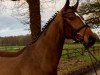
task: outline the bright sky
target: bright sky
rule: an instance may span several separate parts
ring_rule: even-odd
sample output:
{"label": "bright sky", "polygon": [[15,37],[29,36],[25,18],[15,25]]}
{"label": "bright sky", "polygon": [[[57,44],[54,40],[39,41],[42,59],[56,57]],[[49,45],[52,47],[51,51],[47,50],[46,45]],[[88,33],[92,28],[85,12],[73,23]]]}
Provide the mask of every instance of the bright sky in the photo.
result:
{"label": "bright sky", "polygon": [[[0,19],[0,36],[12,36],[21,35],[25,35],[31,33],[26,29],[29,29],[28,25],[23,25],[18,19],[14,17],[12,13],[14,12],[12,12],[13,10],[14,5],[16,4],[10,1],[5,1],[4,3],[3,1],[1,5],[2,7],[0,7],[0,14],[1,12]],[[2,5],[3,5],[4,6],[2,6]]]}
{"label": "bright sky", "polygon": [[[1,13],[0,18],[0,36],[10,36],[23,35],[31,33],[26,29],[29,29],[28,25],[24,25],[18,20],[14,17],[13,18],[12,13],[15,14],[13,13],[17,14],[14,12],[12,12],[13,6],[16,4],[10,1],[5,1],[4,3],[3,1],[1,5],[0,3],[0,15]],[[43,27],[44,22],[45,24],[47,20],[48,22],[48,20],[54,13],[62,8],[66,0],[55,0],[55,2],[47,3],[49,4],[45,3],[43,5],[42,7],[45,8],[50,8],[48,9],[40,10],[42,11],[41,15],[42,17],[42,22],[43,20],[42,25]],[[24,12],[28,11],[26,10],[22,11],[21,9],[21,13]],[[74,3],[76,0],[73,0]],[[47,1],[45,0],[42,1],[43,4],[43,1]],[[72,2],[71,4],[73,4]],[[49,11],[49,15],[48,13]]]}

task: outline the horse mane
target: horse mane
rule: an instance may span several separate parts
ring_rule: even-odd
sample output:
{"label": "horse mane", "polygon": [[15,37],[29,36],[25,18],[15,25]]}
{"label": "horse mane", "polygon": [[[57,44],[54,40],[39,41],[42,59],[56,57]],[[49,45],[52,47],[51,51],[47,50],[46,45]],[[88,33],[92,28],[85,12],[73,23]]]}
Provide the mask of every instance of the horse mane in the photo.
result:
{"label": "horse mane", "polygon": [[55,18],[57,14],[56,12],[52,17],[53,18],[48,19],[50,20],[48,21],[47,22],[44,26],[43,25],[42,32],[46,29],[47,29],[47,28],[50,24]]}
{"label": "horse mane", "polygon": [[52,19],[51,17],[43,27],[41,32],[38,34],[34,40],[35,41],[33,41],[28,45],[30,45],[36,42],[41,35],[45,32],[46,32],[51,23],[55,18],[57,16],[58,10],[52,17]]}

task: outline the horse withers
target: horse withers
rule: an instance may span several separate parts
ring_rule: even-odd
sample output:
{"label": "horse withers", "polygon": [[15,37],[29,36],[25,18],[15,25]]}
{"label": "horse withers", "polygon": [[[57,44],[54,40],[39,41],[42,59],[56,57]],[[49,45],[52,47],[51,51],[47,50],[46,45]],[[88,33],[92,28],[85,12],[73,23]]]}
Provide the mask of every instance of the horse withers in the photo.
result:
{"label": "horse withers", "polygon": [[37,39],[35,42],[30,45],[25,47],[25,48],[20,51],[15,53],[9,52],[0,52],[0,75],[57,75],[57,68],[62,52],[64,42],[65,38],[67,38],[74,39],[74,40],[82,42],[86,48],[88,48],[92,46],[95,42],[95,37],[89,26],[83,23],[82,19],[78,16],[76,14],[79,1],[73,6],[69,6],[69,0],[67,0],[65,5],[54,17],[47,25],[46,27],[41,34]]}

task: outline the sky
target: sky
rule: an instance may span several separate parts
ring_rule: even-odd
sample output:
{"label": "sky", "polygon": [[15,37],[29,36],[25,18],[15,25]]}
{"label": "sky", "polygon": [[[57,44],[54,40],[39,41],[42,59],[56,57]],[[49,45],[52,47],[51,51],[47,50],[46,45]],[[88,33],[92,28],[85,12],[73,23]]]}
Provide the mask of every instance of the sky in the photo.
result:
{"label": "sky", "polygon": [[28,27],[24,25],[17,20],[17,19],[10,16],[4,16],[6,15],[2,16],[4,15],[0,16],[0,36],[8,36],[21,35],[30,33],[26,30],[24,30]]}
{"label": "sky", "polygon": [[5,36],[11,36],[24,35],[29,34],[31,33],[27,30],[29,29],[28,25],[25,25],[20,22],[17,18],[12,15],[13,14],[12,10],[13,12],[13,7],[15,3],[8,1],[4,2],[3,1],[1,5],[2,5],[4,6],[0,7],[0,15],[1,13],[0,18],[0,36],[4,37]]}
{"label": "sky", "polygon": [[[7,36],[12,36],[23,35],[30,34],[30,31],[28,31],[29,27],[28,25],[23,25],[25,24],[21,23],[21,21],[20,21],[15,17],[17,16],[12,16],[12,15],[17,13],[13,11],[17,11],[18,10],[13,10],[14,8],[13,7],[18,3],[14,3],[8,0],[9,1],[7,1],[0,3],[0,15],[1,13],[0,18],[0,36],[4,36],[2,37]],[[42,2],[47,0],[41,0],[42,7],[40,8],[42,9],[41,12],[42,10],[41,14],[42,18],[41,16],[42,22],[42,28],[43,26],[46,22],[47,22],[49,18],[51,18],[52,15],[57,11],[58,11],[63,7],[66,0],[61,1],[63,0],[55,0],[55,2],[47,3],[49,4]],[[27,8],[25,8],[25,10],[20,9],[21,13],[26,12],[27,12]],[[71,2],[72,6],[74,3]],[[94,30],[94,31],[98,31],[96,30],[98,29]],[[72,1],[74,2],[77,0]],[[100,30],[99,28],[98,30]]]}

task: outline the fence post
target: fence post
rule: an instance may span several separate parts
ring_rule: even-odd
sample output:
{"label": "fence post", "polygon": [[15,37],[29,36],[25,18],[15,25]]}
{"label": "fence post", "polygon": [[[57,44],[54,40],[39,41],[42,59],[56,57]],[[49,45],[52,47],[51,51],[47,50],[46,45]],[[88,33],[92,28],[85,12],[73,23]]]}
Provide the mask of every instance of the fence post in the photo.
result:
{"label": "fence post", "polygon": [[98,55],[100,52],[100,46],[96,47],[98,48]]}
{"label": "fence post", "polygon": [[82,47],[81,50],[81,55],[84,56],[85,51]]}
{"label": "fence post", "polygon": [[70,59],[69,50],[68,48],[67,52],[67,56],[69,60]]}
{"label": "fence post", "polygon": [[95,53],[95,47],[92,47],[93,53],[94,55]]}

